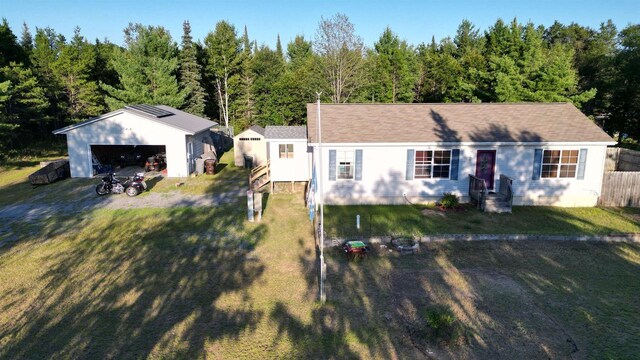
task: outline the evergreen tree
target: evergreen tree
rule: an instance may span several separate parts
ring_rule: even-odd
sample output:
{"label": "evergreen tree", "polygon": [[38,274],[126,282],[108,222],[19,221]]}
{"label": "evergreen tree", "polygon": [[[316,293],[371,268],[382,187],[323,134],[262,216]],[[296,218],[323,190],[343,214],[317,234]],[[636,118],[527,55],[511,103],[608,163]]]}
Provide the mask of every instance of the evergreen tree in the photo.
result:
{"label": "evergreen tree", "polygon": [[178,49],[167,30],[161,27],[145,26],[138,24],[131,24],[124,30],[126,50],[117,49],[114,53],[112,63],[119,77],[120,87],[102,84],[103,89],[108,93],[106,100],[109,108],[113,110],[129,104],[143,103],[155,105],[162,104],[178,108],[183,105],[186,94],[186,90],[180,90],[176,75],[178,68]]}
{"label": "evergreen tree", "polygon": [[18,43],[17,38],[9,26],[6,18],[3,18],[0,27],[0,67],[8,66],[10,62],[17,62],[24,63],[27,59],[24,51]]}
{"label": "evergreen tree", "polygon": [[254,53],[252,53],[252,47],[247,28],[245,25],[243,35],[241,40],[242,46],[238,86],[237,98],[232,107],[236,123],[235,128],[239,130],[243,130],[251,125],[254,121],[255,109],[255,101],[253,91],[253,87],[254,75],[252,69],[252,64]]}
{"label": "evergreen tree", "polygon": [[219,116],[227,128],[230,122],[230,105],[235,99],[235,95],[233,92],[236,87],[242,66],[241,45],[241,41],[237,38],[236,31],[234,26],[225,21],[221,21],[216,24],[215,31],[208,34],[205,39],[205,48],[208,59],[206,70],[209,76],[214,82],[219,111]]}
{"label": "evergreen tree", "polygon": [[53,126],[57,128],[64,124],[65,110],[64,99],[65,101],[64,87],[56,73],[54,72],[55,64],[61,51],[62,46],[64,46],[66,39],[51,28],[47,27],[43,29],[36,27],[36,34],[34,42],[34,47],[31,53],[31,61],[33,72],[37,77],[38,82],[45,92],[49,105],[47,115],[53,119]]}
{"label": "evergreen tree", "polygon": [[202,84],[202,68],[197,59],[196,49],[193,44],[191,34],[191,28],[189,22],[185,21],[183,25],[182,47],[180,55],[180,87],[186,90],[186,97],[182,109],[189,113],[200,116],[204,116],[206,94]]}
{"label": "evergreen tree", "polygon": [[23,22],[23,26],[20,41],[20,45],[22,48],[26,56],[25,55],[26,60],[30,56],[33,49],[33,38],[29,28],[26,23],[27,22]]}
{"label": "evergreen tree", "polygon": [[415,58],[413,49],[404,41],[401,41],[388,26],[374,45],[374,49],[370,56],[373,65],[370,69],[372,72],[373,92],[375,95],[375,100],[379,102],[411,102],[413,99],[413,90],[417,79],[416,75]]}
{"label": "evergreen tree", "polygon": [[618,142],[622,143],[627,138],[632,138],[640,142],[640,25],[636,24],[628,26],[619,32],[619,37],[620,49],[615,60],[615,66],[617,70],[615,76],[611,102],[609,109],[611,115],[609,120],[605,125],[605,129],[611,134],[618,133]]}
{"label": "evergreen tree", "polygon": [[60,45],[60,53],[53,66],[53,72],[62,85],[65,97],[63,109],[65,113],[65,118],[72,121],[77,121],[92,117],[99,115],[105,111],[105,107],[104,98],[99,89],[98,83],[92,78],[92,74],[96,65],[96,53],[93,46],[80,34],[80,30],[77,26],[74,31],[74,35],[70,43]]}
{"label": "evergreen tree", "polygon": [[256,119],[259,124],[264,125],[281,125],[286,124],[282,111],[282,97],[283,93],[279,83],[284,71],[284,63],[282,57],[275,51],[263,45],[254,56],[252,63],[252,70],[254,78],[253,83],[253,93],[255,94],[256,106]]}
{"label": "evergreen tree", "polygon": [[280,56],[280,57],[284,59],[284,55],[282,46],[280,38],[280,36],[278,33],[277,37],[276,50],[276,54]]}
{"label": "evergreen tree", "polygon": [[[7,66],[3,67],[0,71],[0,81],[2,84],[2,95],[0,100],[3,106],[2,112],[3,114],[4,130],[19,128],[21,133],[28,136],[38,133],[42,136],[47,133],[47,119],[45,112],[49,105],[43,88],[39,86],[38,80],[29,68],[25,68],[21,63],[12,62]],[[3,142],[11,142],[10,138]]]}

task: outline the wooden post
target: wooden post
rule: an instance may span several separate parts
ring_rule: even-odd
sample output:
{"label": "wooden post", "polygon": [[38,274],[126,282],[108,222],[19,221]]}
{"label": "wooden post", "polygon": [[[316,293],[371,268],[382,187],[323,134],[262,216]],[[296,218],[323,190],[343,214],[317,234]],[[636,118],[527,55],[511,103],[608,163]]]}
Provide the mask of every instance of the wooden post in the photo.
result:
{"label": "wooden post", "polygon": [[248,190],[247,193],[247,213],[248,219],[250,222],[254,222],[254,194],[252,190]]}
{"label": "wooden post", "polygon": [[254,210],[257,214],[257,221],[261,221],[262,215],[262,201],[263,195],[261,192],[258,192],[254,193]]}

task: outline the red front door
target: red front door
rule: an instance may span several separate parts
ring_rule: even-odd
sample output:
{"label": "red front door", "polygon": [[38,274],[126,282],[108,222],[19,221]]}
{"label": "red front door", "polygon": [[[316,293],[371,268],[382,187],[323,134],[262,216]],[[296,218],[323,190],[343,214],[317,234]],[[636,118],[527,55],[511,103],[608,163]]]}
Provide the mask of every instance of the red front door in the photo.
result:
{"label": "red front door", "polygon": [[475,176],[479,178],[484,179],[486,183],[487,189],[493,190],[494,188],[495,163],[496,157],[496,150],[478,150],[477,153]]}

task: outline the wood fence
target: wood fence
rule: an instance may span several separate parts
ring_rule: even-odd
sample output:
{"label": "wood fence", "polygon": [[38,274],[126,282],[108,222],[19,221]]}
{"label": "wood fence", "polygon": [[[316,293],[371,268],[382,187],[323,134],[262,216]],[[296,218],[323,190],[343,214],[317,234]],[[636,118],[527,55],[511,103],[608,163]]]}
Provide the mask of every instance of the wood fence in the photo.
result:
{"label": "wood fence", "polygon": [[640,151],[636,151],[628,149],[620,148],[608,148],[607,153],[605,165],[605,171],[640,171]]}
{"label": "wood fence", "polygon": [[605,171],[603,179],[602,191],[599,202],[600,206],[640,207],[640,171]]}

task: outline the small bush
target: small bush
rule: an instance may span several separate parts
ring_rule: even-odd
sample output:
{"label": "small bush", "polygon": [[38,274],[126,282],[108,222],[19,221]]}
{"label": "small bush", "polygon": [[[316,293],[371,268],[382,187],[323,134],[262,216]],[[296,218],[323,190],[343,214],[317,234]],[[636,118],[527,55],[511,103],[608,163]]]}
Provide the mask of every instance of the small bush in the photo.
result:
{"label": "small bush", "polygon": [[455,194],[449,193],[444,193],[444,194],[440,200],[439,199],[439,204],[445,208],[450,209],[448,208],[453,208],[459,205],[459,199]]}
{"label": "small bush", "polygon": [[443,343],[447,345],[454,344],[459,344],[465,339],[463,338],[464,332],[462,326],[451,309],[448,306],[441,305],[428,308],[425,313],[425,319],[430,329],[429,333],[433,340]]}

